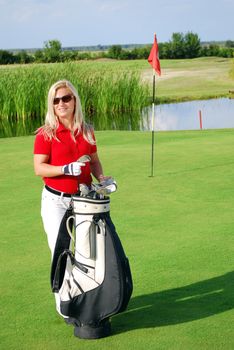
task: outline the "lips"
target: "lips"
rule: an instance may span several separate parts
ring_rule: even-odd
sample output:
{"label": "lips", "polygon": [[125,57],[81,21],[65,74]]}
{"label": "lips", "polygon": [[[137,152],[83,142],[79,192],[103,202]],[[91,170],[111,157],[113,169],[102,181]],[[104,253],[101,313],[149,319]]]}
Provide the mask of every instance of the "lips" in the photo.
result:
{"label": "lips", "polygon": [[64,108],[59,108],[58,111],[61,112],[66,112],[70,109]]}

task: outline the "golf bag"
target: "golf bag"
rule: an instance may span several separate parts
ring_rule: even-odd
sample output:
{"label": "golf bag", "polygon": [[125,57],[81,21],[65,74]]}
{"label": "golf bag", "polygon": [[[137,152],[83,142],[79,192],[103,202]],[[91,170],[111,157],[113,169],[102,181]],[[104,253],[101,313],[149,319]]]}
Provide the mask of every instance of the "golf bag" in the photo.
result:
{"label": "golf bag", "polygon": [[[51,279],[52,291],[60,295],[61,302],[60,306],[62,314],[74,319],[75,326],[74,334],[81,338],[100,338],[110,334],[110,326],[109,317],[119,313],[125,310],[131,297],[133,287],[131,273],[129,263],[110,216],[110,201],[109,197],[101,196],[96,196],[96,198],[91,198],[74,195],[72,202],[72,207],[67,210],[61,224],[52,263],[51,274]],[[74,240],[71,240],[72,232],[72,227],[74,227]]]}

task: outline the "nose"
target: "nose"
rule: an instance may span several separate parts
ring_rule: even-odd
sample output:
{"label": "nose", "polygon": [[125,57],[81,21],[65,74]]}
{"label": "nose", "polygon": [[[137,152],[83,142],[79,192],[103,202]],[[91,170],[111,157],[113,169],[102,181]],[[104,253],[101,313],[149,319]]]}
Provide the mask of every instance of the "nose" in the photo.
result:
{"label": "nose", "polygon": [[60,103],[64,104],[66,103],[62,101],[64,100],[60,99],[58,105],[62,104]]}

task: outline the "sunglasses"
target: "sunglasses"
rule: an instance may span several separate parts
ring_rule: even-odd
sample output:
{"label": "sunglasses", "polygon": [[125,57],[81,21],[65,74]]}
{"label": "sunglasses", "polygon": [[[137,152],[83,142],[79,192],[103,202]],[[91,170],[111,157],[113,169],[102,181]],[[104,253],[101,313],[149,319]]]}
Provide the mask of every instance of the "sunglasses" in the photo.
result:
{"label": "sunglasses", "polygon": [[74,96],[69,94],[67,95],[65,95],[61,97],[58,97],[54,98],[53,103],[54,105],[58,105],[60,102],[61,100],[63,103],[67,103],[71,101]]}

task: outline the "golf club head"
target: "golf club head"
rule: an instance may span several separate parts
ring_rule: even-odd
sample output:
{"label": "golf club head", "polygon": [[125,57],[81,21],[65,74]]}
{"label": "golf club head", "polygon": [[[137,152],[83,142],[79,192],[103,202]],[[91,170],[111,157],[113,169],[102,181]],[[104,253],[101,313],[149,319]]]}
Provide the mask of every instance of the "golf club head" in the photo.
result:
{"label": "golf club head", "polygon": [[91,161],[91,157],[88,155],[84,155],[80,157],[77,161],[77,162],[82,163],[90,162]]}
{"label": "golf club head", "polygon": [[106,187],[113,184],[114,182],[116,185],[116,181],[111,177],[109,178],[104,180],[100,182],[100,185]]}
{"label": "golf club head", "polygon": [[105,195],[109,195],[111,193],[115,192],[117,190],[117,186],[116,181],[112,178],[105,180],[101,182],[102,183],[96,185],[96,192],[105,196]]}
{"label": "golf club head", "polygon": [[79,185],[79,188],[81,196],[87,196],[90,191],[89,187],[85,184],[83,184],[83,183]]}
{"label": "golf club head", "polygon": [[92,183],[90,188],[85,184],[81,184],[79,185],[80,195],[83,197],[91,198],[96,199],[103,199],[104,197],[109,195],[117,190],[117,186],[116,181],[112,178],[105,180],[100,183]]}

